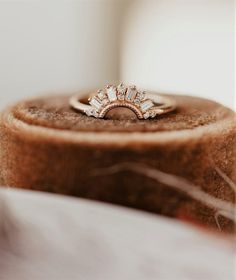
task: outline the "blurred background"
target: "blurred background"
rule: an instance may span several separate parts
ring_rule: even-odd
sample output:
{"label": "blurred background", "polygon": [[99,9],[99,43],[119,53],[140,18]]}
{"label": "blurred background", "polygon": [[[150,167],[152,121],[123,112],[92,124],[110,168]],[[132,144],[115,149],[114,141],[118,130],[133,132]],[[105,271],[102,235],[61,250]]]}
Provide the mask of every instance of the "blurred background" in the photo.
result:
{"label": "blurred background", "polygon": [[0,1],[0,109],[9,104],[23,98],[49,92],[67,92],[102,87],[107,84],[122,81],[147,89],[168,92],[201,96],[215,100],[233,108],[234,98],[234,0],[108,0],[28,1]]}

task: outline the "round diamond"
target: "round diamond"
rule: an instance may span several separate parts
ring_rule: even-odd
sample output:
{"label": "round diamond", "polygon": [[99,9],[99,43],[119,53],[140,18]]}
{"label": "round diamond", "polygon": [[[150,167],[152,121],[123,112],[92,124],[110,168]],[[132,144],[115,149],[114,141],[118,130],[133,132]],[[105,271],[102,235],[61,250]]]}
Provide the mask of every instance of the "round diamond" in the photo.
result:
{"label": "round diamond", "polygon": [[148,119],[150,116],[149,112],[147,112],[143,114],[144,119]]}
{"label": "round diamond", "polygon": [[152,111],[149,112],[151,118],[154,118],[156,116],[156,112]]}
{"label": "round diamond", "polygon": [[88,116],[92,116],[93,114],[93,109],[89,109],[85,111],[86,115]]}
{"label": "round diamond", "polygon": [[117,95],[119,100],[124,100],[125,98],[126,88],[122,82],[119,86],[118,84],[117,91],[118,91]]}
{"label": "round diamond", "polygon": [[140,105],[141,101],[139,98],[136,98],[134,101],[134,102],[136,105]]}
{"label": "round diamond", "polygon": [[87,116],[91,116],[98,117],[98,112],[95,110],[91,108],[91,109],[86,110],[85,112]]}
{"label": "round diamond", "polygon": [[141,92],[139,92],[138,91],[137,96],[141,101],[145,99],[145,91]]}
{"label": "round diamond", "polygon": [[99,98],[99,99],[103,100],[105,97],[105,92],[102,90],[98,91],[98,94],[97,94]]}
{"label": "round diamond", "polygon": [[125,96],[126,95],[120,94],[118,94],[118,99],[120,100],[124,100]]}
{"label": "round diamond", "polygon": [[122,82],[119,86],[118,84],[117,90],[118,88],[118,92],[124,94],[126,90],[126,88]]}

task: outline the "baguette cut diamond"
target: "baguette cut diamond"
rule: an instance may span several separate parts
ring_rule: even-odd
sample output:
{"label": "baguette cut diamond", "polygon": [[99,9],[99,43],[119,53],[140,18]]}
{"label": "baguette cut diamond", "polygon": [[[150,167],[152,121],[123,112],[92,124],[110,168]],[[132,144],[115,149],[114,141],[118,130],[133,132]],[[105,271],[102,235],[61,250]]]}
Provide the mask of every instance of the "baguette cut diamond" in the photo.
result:
{"label": "baguette cut diamond", "polygon": [[116,88],[113,86],[109,86],[107,89],[107,93],[108,97],[111,102],[114,101],[118,100],[117,99]]}
{"label": "baguette cut diamond", "polygon": [[98,110],[102,107],[103,103],[102,105],[102,100],[101,102],[98,98],[94,97],[90,100],[89,104],[90,102],[90,106],[91,105]]}
{"label": "baguette cut diamond", "polygon": [[136,88],[134,87],[129,87],[126,94],[125,99],[130,102],[133,102],[136,96],[137,92]]}
{"label": "baguette cut diamond", "polygon": [[140,109],[141,107],[142,112],[145,112],[154,106],[154,103],[149,99],[147,100],[146,100],[140,104]]}

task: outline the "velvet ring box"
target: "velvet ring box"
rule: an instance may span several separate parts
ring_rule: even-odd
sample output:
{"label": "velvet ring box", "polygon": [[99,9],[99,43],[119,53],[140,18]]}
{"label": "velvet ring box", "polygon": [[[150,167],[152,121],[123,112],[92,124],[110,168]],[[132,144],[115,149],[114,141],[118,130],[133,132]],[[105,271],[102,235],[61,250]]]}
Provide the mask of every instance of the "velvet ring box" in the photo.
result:
{"label": "velvet ring box", "polygon": [[[178,104],[176,111],[151,120],[139,120],[135,117],[124,114],[120,114],[119,110],[115,112],[107,119],[98,119],[81,114],[70,108],[68,104],[69,95],[61,96],[52,95],[23,101],[7,109],[1,114],[0,129],[0,181],[1,185],[44,191],[88,198],[126,206],[174,217],[180,217],[190,219],[214,227],[219,226],[224,230],[232,230],[233,224],[231,220],[219,215],[219,221],[216,221],[217,208],[213,205],[204,201],[204,193],[221,201],[234,203],[235,194],[225,178],[236,179],[236,128],[235,113],[229,109],[215,102],[195,97],[172,95]],[[198,197],[194,196],[194,188],[199,192]],[[180,188],[189,183],[189,189]]]}

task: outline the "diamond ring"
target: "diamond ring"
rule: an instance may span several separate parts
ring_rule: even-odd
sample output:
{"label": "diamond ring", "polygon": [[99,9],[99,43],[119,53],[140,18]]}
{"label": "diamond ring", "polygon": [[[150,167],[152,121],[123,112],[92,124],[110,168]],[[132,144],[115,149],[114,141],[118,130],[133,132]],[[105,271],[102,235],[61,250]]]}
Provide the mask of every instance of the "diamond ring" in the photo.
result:
{"label": "diamond ring", "polygon": [[88,105],[84,102],[80,95],[75,95],[70,98],[70,106],[75,109],[86,114],[88,116],[92,116],[98,118],[105,118],[106,114],[113,108],[122,107],[128,108],[134,112],[139,119],[143,119],[154,118],[159,115],[161,115],[172,111],[176,108],[176,104],[171,98],[143,91],[138,90],[135,86],[126,86],[122,83],[117,86],[109,85],[104,89],[98,90],[96,94],[92,94],[88,99]]}

